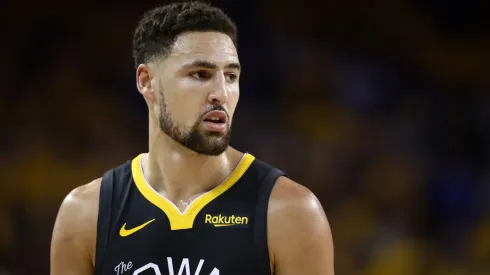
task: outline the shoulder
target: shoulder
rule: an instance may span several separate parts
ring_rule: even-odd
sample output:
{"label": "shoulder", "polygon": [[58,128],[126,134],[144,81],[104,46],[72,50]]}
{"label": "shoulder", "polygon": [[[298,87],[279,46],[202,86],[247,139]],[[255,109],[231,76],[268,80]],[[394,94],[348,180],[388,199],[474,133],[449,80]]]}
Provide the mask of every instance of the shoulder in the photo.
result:
{"label": "shoulder", "polygon": [[[322,263],[322,261],[329,262],[333,261],[333,244],[330,226],[326,216],[322,205],[315,195],[306,187],[286,177],[279,177],[272,191],[269,202],[268,215],[268,241],[271,260],[275,267],[279,269],[295,270],[301,273],[307,270],[311,274],[318,274],[312,270],[330,270],[330,264]],[[287,272],[279,272],[276,274],[294,274]],[[329,272],[320,274],[331,274]]]}
{"label": "shoulder", "polygon": [[278,178],[272,191],[269,203],[268,217],[274,222],[283,224],[294,225],[293,228],[298,228],[297,221],[302,221],[306,225],[310,225],[323,222],[322,227],[328,226],[325,213],[321,204],[315,195],[306,187],[284,176]]}
{"label": "shoulder", "polygon": [[100,187],[102,179],[98,178],[87,184],[78,187],[72,190],[64,199],[60,206],[53,231],[53,246],[69,246],[76,250],[84,252],[94,260],[96,237]]}
{"label": "shoulder", "polygon": [[98,212],[98,205],[100,189],[102,178],[98,178],[87,184],[78,187],[72,190],[64,199],[59,210],[59,214],[70,214],[71,212],[75,212],[82,217],[86,218],[94,215],[93,211],[94,212]]}
{"label": "shoulder", "polygon": [[97,178],[91,182],[77,187],[70,192],[65,198],[66,199],[62,202],[64,203],[71,204],[75,204],[78,202],[89,200],[93,200],[98,199],[102,178]]}

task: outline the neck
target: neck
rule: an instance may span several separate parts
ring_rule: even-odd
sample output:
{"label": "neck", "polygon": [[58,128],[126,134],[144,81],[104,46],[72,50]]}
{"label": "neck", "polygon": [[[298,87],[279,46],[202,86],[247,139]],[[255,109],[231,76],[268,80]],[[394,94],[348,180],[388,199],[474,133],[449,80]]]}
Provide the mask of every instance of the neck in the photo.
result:
{"label": "neck", "polygon": [[212,189],[221,183],[231,174],[242,158],[244,154],[230,147],[225,152],[218,156],[210,156],[197,154],[177,143],[172,139],[160,131],[155,131],[155,135],[150,133],[149,153],[142,159],[143,172],[149,184],[158,192],[171,201],[178,201],[191,199]]}

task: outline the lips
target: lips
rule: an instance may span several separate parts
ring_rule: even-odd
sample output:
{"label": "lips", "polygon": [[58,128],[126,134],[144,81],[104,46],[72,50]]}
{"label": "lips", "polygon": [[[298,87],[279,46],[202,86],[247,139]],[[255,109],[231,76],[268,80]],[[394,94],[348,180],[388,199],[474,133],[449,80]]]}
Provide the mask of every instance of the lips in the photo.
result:
{"label": "lips", "polygon": [[223,111],[215,111],[217,110],[209,112],[203,117],[203,119],[204,121],[214,123],[226,123],[228,118],[227,117],[226,113]]}
{"label": "lips", "polygon": [[204,126],[206,130],[223,134],[226,130],[227,122],[228,118],[225,112],[223,111],[215,111],[217,110],[209,112],[203,117]]}

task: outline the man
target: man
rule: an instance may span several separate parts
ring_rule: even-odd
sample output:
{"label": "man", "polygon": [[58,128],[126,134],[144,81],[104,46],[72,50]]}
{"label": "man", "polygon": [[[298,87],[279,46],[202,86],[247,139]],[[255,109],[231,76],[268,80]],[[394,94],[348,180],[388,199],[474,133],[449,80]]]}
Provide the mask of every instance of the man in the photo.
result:
{"label": "man", "polygon": [[137,87],[149,107],[149,153],[141,154],[131,161],[107,172],[103,177],[72,191],[62,202],[54,228],[51,251],[51,275],[128,274],[264,275],[268,274],[291,275],[333,275],[333,244],[329,225],[320,203],[308,189],[290,180],[280,171],[246,153],[239,152],[229,146],[232,120],[239,96],[240,66],[236,48],[236,29],[234,24],[221,10],[199,2],[166,5],[149,11],[137,26],[133,40]]}

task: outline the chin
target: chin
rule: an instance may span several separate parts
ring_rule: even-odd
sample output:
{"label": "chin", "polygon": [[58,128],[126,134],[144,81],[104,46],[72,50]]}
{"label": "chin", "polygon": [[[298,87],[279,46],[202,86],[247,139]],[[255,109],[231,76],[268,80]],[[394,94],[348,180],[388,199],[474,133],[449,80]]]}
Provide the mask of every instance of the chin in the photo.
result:
{"label": "chin", "polygon": [[221,139],[225,137],[228,133],[227,131],[223,132],[206,131],[204,134],[207,138],[215,140],[217,139]]}
{"label": "chin", "polygon": [[199,153],[212,156],[217,156],[223,153],[228,149],[229,145],[228,143],[221,140],[217,140],[216,138],[212,138],[215,140],[209,140],[205,145],[200,148]]}
{"label": "chin", "polygon": [[224,153],[228,147],[227,145],[227,147],[223,149],[224,148],[217,148],[219,147],[213,148],[206,148],[206,150],[194,150],[195,153],[200,155],[213,156],[218,156]]}

